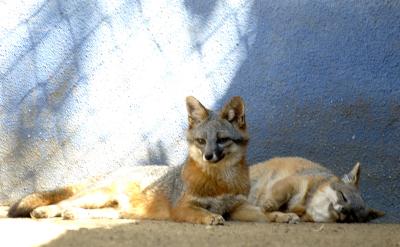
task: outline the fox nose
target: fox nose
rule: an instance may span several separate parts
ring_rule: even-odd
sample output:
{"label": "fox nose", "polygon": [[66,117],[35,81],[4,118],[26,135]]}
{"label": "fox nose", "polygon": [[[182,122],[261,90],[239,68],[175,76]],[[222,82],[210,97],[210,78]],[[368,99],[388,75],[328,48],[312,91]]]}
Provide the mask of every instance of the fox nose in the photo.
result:
{"label": "fox nose", "polygon": [[205,160],[209,161],[213,159],[213,154],[212,153],[210,154],[205,154],[204,156]]}
{"label": "fox nose", "polygon": [[207,153],[203,155],[203,158],[205,161],[214,163],[219,162],[223,157],[224,159],[224,155],[223,154],[213,153]]}

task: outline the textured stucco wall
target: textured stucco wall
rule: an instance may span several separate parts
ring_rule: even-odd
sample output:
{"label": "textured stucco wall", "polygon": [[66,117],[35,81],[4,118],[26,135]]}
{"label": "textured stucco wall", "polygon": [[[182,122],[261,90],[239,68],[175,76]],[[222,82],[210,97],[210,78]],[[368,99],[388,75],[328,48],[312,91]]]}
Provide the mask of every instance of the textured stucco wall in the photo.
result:
{"label": "textured stucco wall", "polygon": [[28,1],[0,1],[0,201],[6,202],[34,190],[46,189],[80,180],[88,176],[107,173],[120,167],[141,164],[178,164],[184,160],[186,153],[184,130],[186,126],[185,96],[191,94],[210,107],[219,108],[230,96],[241,95],[247,103],[247,115],[251,136],[248,159],[252,163],[275,156],[292,155],[304,156],[327,165],[338,173],[345,173],[357,160],[362,162],[362,192],[370,205],[387,211],[386,222],[399,221],[400,155],[400,2],[387,0],[361,1],[198,1],[191,0],[149,1],[98,1],[26,0]]}
{"label": "textured stucco wall", "polygon": [[[47,189],[98,174],[103,174],[121,167],[139,164],[180,164],[186,157],[186,143],[185,138],[186,118],[185,95],[195,95],[206,105],[211,106],[223,96],[245,55],[241,37],[251,31],[249,16],[252,4],[245,1],[221,2],[192,8],[193,3],[180,1],[94,1],[33,0],[29,1],[2,1],[0,8],[0,79],[1,83],[0,108],[0,187],[0,201],[7,201],[34,190]],[[203,16],[202,11],[208,11],[207,16]]]}

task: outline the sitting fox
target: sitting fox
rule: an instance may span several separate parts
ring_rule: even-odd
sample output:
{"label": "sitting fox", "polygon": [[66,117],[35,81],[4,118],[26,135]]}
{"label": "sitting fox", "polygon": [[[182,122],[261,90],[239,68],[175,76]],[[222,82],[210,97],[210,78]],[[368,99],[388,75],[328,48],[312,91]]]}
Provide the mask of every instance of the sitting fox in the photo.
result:
{"label": "sitting fox", "polygon": [[250,188],[249,171],[246,161],[246,151],[249,137],[246,128],[244,103],[240,97],[233,97],[223,108],[219,114],[205,108],[195,97],[188,96],[186,100],[189,121],[187,135],[189,154],[185,163],[181,166],[171,168],[161,167],[135,167],[130,177],[125,179],[119,178],[110,182],[98,182],[71,186],[50,191],[30,194],[13,205],[9,211],[9,217],[23,217],[44,218],[61,216],[66,219],[97,218],[117,218],[140,219],[173,220],[179,222],[186,222],[204,224],[224,224],[224,218],[241,221],[267,221],[272,218],[282,222],[290,221],[294,214],[284,214],[279,212],[265,215],[260,208],[247,203],[247,198]]}
{"label": "sitting fox", "polygon": [[250,171],[251,182],[252,186],[249,198],[250,202],[263,208],[265,212],[283,211],[297,214],[302,221],[315,222],[365,222],[383,216],[383,212],[377,211],[366,207],[359,191],[360,167],[358,162],[351,171],[340,179],[329,170],[316,163],[302,158],[294,157],[288,157],[286,158],[275,158],[268,161],[251,166]]}

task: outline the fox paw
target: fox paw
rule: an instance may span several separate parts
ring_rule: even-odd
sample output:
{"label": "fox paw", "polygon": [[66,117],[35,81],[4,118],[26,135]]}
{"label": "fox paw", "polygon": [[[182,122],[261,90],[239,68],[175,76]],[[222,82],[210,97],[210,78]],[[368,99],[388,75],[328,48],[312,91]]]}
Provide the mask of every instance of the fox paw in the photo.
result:
{"label": "fox paw", "polygon": [[58,207],[54,205],[49,205],[51,206],[42,206],[37,208],[33,210],[30,214],[31,217],[36,219],[49,218],[59,216],[59,209]]}
{"label": "fox paw", "polygon": [[262,207],[264,211],[265,212],[269,212],[276,211],[278,209],[278,205],[277,204],[274,200],[270,199],[267,199],[263,202]]}
{"label": "fox paw", "polygon": [[206,216],[204,220],[204,224],[213,225],[223,225],[225,221],[223,217],[220,215],[216,214],[213,214]]}
{"label": "fox paw", "polygon": [[39,208],[37,208],[33,210],[30,214],[31,217],[37,219],[45,218],[49,218],[49,214],[47,210],[45,209]]}
{"label": "fox paw", "polygon": [[89,218],[89,215],[85,209],[77,208],[68,208],[70,209],[65,209],[62,213],[62,218],[65,220],[71,220],[84,219]]}
{"label": "fox paw", "polygon": [[300,222],[300,218],[297,214],[291,213],[286,213],[281,215],[276,218],[276,222],[281,223],[283,223],[296,224]]}

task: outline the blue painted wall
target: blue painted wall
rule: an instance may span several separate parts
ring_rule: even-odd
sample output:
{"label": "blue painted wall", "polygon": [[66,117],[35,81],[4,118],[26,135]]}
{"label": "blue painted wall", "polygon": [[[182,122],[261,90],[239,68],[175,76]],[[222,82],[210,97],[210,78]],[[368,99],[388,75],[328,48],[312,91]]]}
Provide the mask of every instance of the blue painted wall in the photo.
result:
{"label": "blue painted wall", "polygon": [[252,12],[255,17],[257,37],[253,45],[249,50],[247,58],[240,67],[221,102],[233,95],[242,94],[247,102],[248,118],[252,138],[248,157],[253,162],[276,156],[298,155],[320,162],[328,166],[339,174],[344,174],[359,160],[362,165],[362,191],[367,201],[373,206],[384,209],[389,213],[384,220],[392,221],[400,219],[399,195],[400,191],[400,3],[396,1],[255,1]]}
{"label": "blue painted wall", "polygon": [[325,164],[339,174],[345,173],[359,160],[362,164],[362,191],[369,204],[388,213],[382,222],[399,222],[400,158],[400,3],[396,1],[263,1],[178,1],[121,1],[115,4],[108,1],[73,1],[47,0],[43,1],[27,1],[23,6],[17,3],[3,3],[0,26],[0,201],[7,202],[34,190],[51,188],[130,165],[154,163],[175,165],[183,161],[186,154],[184,131],[186,120],[184,97],[190,93],[212,108],[218,108],[233,95],[240,95],[246,100],[248,121],[251,137],[248,158],[251,164],[274,156],[297,155]]}

